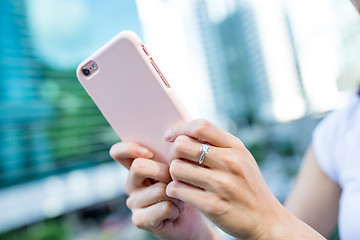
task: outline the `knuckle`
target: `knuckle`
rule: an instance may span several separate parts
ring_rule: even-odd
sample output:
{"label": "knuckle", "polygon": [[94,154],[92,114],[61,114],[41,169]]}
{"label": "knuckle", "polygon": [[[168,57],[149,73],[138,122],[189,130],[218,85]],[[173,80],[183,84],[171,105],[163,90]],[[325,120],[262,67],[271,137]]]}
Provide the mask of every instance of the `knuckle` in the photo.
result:
{"label": "knuckle", "polygon": [[212,124],[208,121],[204,119],[198,119],[196,123],[195,134],[201,136],[205,134],[209,129],[211,125]]}
{"label": "knuckle", "polygon": [[221,160],[223,164],[224,163],[226,166],[231,167],[233,165],[234,161],[234,156],[233,158],[232,154],[228,153],[229,154],[225,154],[223,155]]}
{"label": "knuckle", "polygon": [[234,150],[224,152],[224,153],[218,155],[218,158],[221,158],[221,164],[228,170],[233,173],[238,173],[242,168],[243,162],[242,164],[242,159],[244,159],[244,158],[243,154],[236,149],[232,149]]}
{"label": "knuckle", "polygon": [[146,168],[144,161],[141,161],[143,160],[138,158],[134,160],[131,166],[130,171],[132,171],[135,176],[143,176],[144,174],[144,170],[145,172]]}
{"label": "knuckle", "polygon": [[213,174],[210,178],[212,179],[210,181],[215,188],[215,189],[219,189],[223,188],[226,184],[224,178],[221,176]]}
{"label": "knuckle", "polygon": [[162,210],[163,214],[167,216],[168,215],[171,213],[173,206],[173,204],[169,201],[163,201],[162,203],[162,207],[161,212]]}
{"label": "knuckle", "polygon": [[157,222],[153,220],[154,221],[150,221],[148,224],[148,228],[152,230],[156,228],[158,226],[158,222]]}
{"label": "knuckle", "polygon": [[223,200],[215,198],[211,198],[207,200],[207,203],[204,208],[205,213],[210,216],[218,216],[224,214],[228,209],[226,205],[227,205]]}
{"label": "knuckle", "polygon": [[234,161],[234,162],[227,166],[230,171],[231,172],[239,176],[242,176],[243,174],[244,168],[240,162],[238,161]]}
{"label": "knuckle", "polygon": [[128,197],[126,201],[126,206],[130,209],[132,209],[133,201],[134,200],[130,197]]}
{"label": "knuckle", "polygon": [[224,194],[223,198],[224,197],[227,198],[233,194],[234,188],[231,184],[233,182],[226,176],[216,175],[211,178],[211,182],[214,188],[215,189],[220,193]]}
{"label": "knuckle", "polygon": [[236,150],[237,155],[241,157],[242,158],[246,155],[248,151],[244,144],[239,140],[241,142],[234,147],[235,151]]}
{"label": "knuckle", "polygon": [[241,156],[241,155],[229,152],[228,154],[224,155],[222,161],[226,166],[229,170],[233,171],[237,171],[241,166],[240,162]]}
{"label": "knuckle", "polygon": [[229,170],[229,171],[238,176],[243,176],[245,172],[244,173],[247,163],[244,156],[240,155],[239,156],[241,157],[238,157],[234,160],[233,160],[231,164],[227,165],[227,167]]}
{"label": "knuckle", "polygon": [[165,196],[166,196],[166,184],[164,183],[158,182],[160,183],[156,183],[154,186],[155,189],[154,190],[155,193],[154,193],[157,198],[161,198]]}
{"label": "knuckle", "polygon": [[133,211],[132,217],[132,221],[133,223],[137,228],[144,229],[144,223],[142,218],[138,212],[137,214],[136,210],[134,213]]}
{"label": "knuckle", "polygon": [[176,152],[181,155],[182,154],[186,152],[187,151],[188,137],[184,136],[185,135],[181,135],[179,136],[178,136],[174,142],[174,148],[175,152]]}

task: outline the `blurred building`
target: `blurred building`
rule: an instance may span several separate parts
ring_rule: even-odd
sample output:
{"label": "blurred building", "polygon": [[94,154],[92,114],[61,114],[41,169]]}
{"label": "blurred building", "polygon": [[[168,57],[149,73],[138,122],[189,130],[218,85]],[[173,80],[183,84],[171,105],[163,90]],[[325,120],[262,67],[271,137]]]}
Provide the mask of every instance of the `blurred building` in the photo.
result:
{"label": "blurred building", "polygon": [[201,32],[201,27],[197,20],[199,7],[199,1],[186,0],[182,1],[170,0],[155,0],[151,1],[143,0],[136,0],[140,19],[143,29],[143,33],[145,44],[166,77],[190,113],[194,118],[201,117],[205,117],[216,122],[218,116],[216,113],[212,85],[209,79],[209,74],[205,57],[207,53],[203,47],[204,43]]}
{"label": "blurred building", "polygon": [[[177,67],[168,70],[168,74],[174,79],[184,85],[187,93],[185,100],[193,96],[193,102],[198,101],[201,106],[210,109],[211,103],[216,110],[213,115],[221,122],[227,120],[238,125],[246,124],[255,122],[287,121],[302,117],[305,113],[305,101],[293,42],[290,23],[286,22],[286,16],[284,7],[278,0],[276,5],[273,0],[265,5],[269,6],[259,10],[261,4],[246,0],[229,0],[223,1],[215,0],[177,1],[151,1],[137,0],[140,16],[145,32],[145,38],[151,46],[157,46],[154,51],[159,52],[168,46],[173,47],[171,39],[179,39],[187,48],[182,49],[190,58],[180,58],[176,51],[167,49],[168,57],[164,64],[167,72],[167,65],[173,64]],[[186,75],[194,79],[185,81],[183,77],[176,80],[176,76],[189,69],[188,62],[192,67],[192,71]],[[201,72],[202,78],[195,78],[197,72]],[[196,89],[197,94],[190,94],[192,88]],[[179,65],[175,64],[177,59],[182,59]]]}
{"label": "blurred building", "polygon": [[[108,201],[121,196],[126,174],[115,164],[109,163],[108,148],[118,139],[75,78],[75,64],[92,52],[121,30],[130,29],[143,36],[149,51],[194,117],[205,117],[230,130],[241,138],[260,164],[264,175],[275,195],[282,201],[285,197],[302,156],[311,139],[311,132],[319,120],[310,114],[323,113],[334,108],[339,99],[336,82],[345,83],[344,88],[348,88],[358,82],[360,69],[356,65],[360,56],[357,50],[359,39],[359,19],[350,3],[339,0],[300,1],[296,0],[136,0],[143,31],[142,35],[134,1],[63,1],[3,0],[0,10],[0,211],[0,232],[6,231],[46,219],[66,215],[54,222],[69,221],[70,233],[79,230],[82,225],[91,225],[91,229],[82,228],[83,239],[89,239],[95,227],[102,228],[101,221],[94,221],[99,210],[91,210],[91,217],[82,218],[78,210],[96,204],[108,205]],[[105,213],[109,215],[104,224],[128,234],[123,235],[113,232],[113,238],[133,239],[135,235],[129,233],[130,220],[124,215],[125,199],[121,200]],[[119,216],[113,217],[114,206],[119,207]],[[42,231],[53,228],[45,224]],[[19,239],[15,231],[12,239]],[[93,35],[92,29],[99,34]]]}
{"label": "blurred building", "polygon": [[[86,2],[67,2],[63,9],[52,8],[57,4],[63,6],[63,1],[46,1],[46,4],[28,0],[6,0],[1,3],[0,14],[0,188],[0,211],[4,214],[0,215],[0,233],[45,219],[57,216],[118,197],[123,193],[122,186],[126,176],[123,169],[111,160],[109,153],[109,147],[119,139],[76,79],[74,59],[83,59],[107,40],[119,32],[119,24],[123,30],[130,24],[135,30],[140,28],[134,2],[127,2],[127,12],[132,17],[115,16],[105,19],[109,10],[118,11],[101,2],[102,8],[95,8],[96,1],[91,5]],[[87,26],[89,21],[107,26],[106,34],[101,34],[102,28],[97,29],[98,38],[93,34],[88,44],[84,42],[85,36],[81,30],[82,23]],[[78,29],[73,28],[71,34],[66,33],[67,27],[60,24],[72,15]],[[80,15],[76,12],[68,12],[72,4],[82,10],[96,11],[96,15],[84,13]],[[65,54],[61,50],[74,53],[69,57],[70,67]],[[51,35],[59,31],[65,31],[61,38]],[[51,48],[41,49],[40,41]],[[54,29],[54,23],[62,25],[61,29]],[[45,19],[34,24],[39,17]],[[110,5],[120,7],[115,1]],[[58,41],[51,41],[54,37]],[[79,53],[72,50],[79,49]],[[56,18],[51,18],[54,13]],[[120,20],[126,17],[126,21]]]}
{"label": "blurred building", "polygon": [[44,121],[53,115],[53,107],[42,98],[38,88],[44,75],[44,72],[34,55],[31,44],[31,34],[29,30],[25,1],[4,0],[0,12],[0,35],[2,36],[0,40],[0,90],[1,88],[0,98],[0,187],[15,183],[31,173],[43,171],[44,164],[51,164],[52,159],[50,139]]}
{"label": "blurred building", "polygon": [[[206,53],[207,65],[213,88],[216,105],[219,114],[232,120],[238,125],[250,123],[250,124],[264,116],[261,113],[271,102],[266,71],[258,31],[254,10],[251,4],[245,1],[234,1],[230,6],[226,6],[226,2],[209,5],[215,1],[199,1],[197,6],[198,16],[198,21],[201,27],[203,47]],[[221,17],[218,12],[219,4],[225,6]]]}
{"label": "blurred building", "polygon": [[[291,27],[297,55],[299,69],[301,73],[302,85],[308,102],[307,109],[307,113],[312,114],[317,114],[326,112],[342,106],[347,95],[347,92],[341,92],[337,85],[337,81],[341,73],[341,68],[344,68],[342,52],[346,48],[341,42],[342,34],[341,25],[347,18],[355,15],[355,10],[350,1],[333,0],[306,1],[286,0],[283,4],[289,20],[289,26]],[[348,13],[347,17],[338,15],[344,7],[352,9],[353,13]],[[356,51],[356,46],[350,47]],[[340,89],[345,91],[345,88]]]}
{"label": "blurred building", "polygon": [[336,18],[342,20],[336,25],[339,29],[341,46],[339,55],[340,61],[340,68],[339,75],[337,79],[337,85],[340,90],[348,90],[360,85],[360,68],[358,67],[358,63],[360,60],[360,52],[358,48],[360,40],[360,20],[359,15],[353,5],[349,3],[347,4],[340,0],[333,0],[335,10]]}
{"label": "blurred building", "polygon": [[[165,71],[180,87],[174,84],[176,89],[185,89],[184,100],[190,108],[194,107],[194,102],[206,109],[211,109],[211,105],[215,106],[213,117],[223,120],[228,119],[238,125],[243,123],[256,121],[265,122],[286,122],[299,119],[310,114],[324,113],[341,105],[341,95],[335,85],[339,75],[338,29],[335,23],[334,3],[327,1],[320,2],[288,0],[251,1],[247,0],[201,0],[189,1],[157,0],[151,1],[137,0],[141,19],[145,32],[145,39],[159,56]],[[343,71],[342,76],[348,73],[357,71]],[[351,74],[352,78],[356,78],[356,74]]]}
{"label": "blurred building", "polygon": [[274,120],[278,122],[286,122],[300,118],[304,116],[306,112],[306,105],[305,96],[302,90],[302,78],[297,63],[297,52],[293,40],[293,30],[291,25],[289,24],[288,17],[284,4],[285,1],[279,0],[261,1],[252,1],[255,13],[260,39],[260,43],[262,47],[264,60],[268,77],[268,84],[271,97],[271,104],[268,108]]}

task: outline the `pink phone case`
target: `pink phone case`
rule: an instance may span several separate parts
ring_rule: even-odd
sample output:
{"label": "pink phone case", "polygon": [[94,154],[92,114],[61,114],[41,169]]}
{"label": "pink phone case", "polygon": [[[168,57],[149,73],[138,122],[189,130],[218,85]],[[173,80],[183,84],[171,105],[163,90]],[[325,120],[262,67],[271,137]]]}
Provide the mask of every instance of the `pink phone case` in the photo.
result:
{"label": "pink phone case", "polygon": [[[176,124],[190,120],[190,116],[168,84],[158,68],[148,53],[139,37],[134,33],[130,31],[122,31],[97,51],[79,65],[77,69],[77,76],[80,82],[122,141],[131,142],[136,142],[147,147],[155,153],[154,159],[167,163],[168,155],[171,144],[162,139],[165,131]],[[82,73],[83,67],[91,61],[96,62],[98,70],[88,78]]]}

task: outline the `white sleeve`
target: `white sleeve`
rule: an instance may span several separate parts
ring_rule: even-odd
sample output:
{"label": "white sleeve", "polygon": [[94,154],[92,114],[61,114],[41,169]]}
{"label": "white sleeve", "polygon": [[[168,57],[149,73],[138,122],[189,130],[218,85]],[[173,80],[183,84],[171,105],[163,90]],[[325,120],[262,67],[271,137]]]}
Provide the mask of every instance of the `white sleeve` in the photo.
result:
{"label": "white sleeve", "polygon": [[341,111],[336,111],[331,113],[322,120],[315,129],[313,133],[312,139],[312,143],[316,158],[321,168],[327,176],[337,183],[339,183],[337,167],[336,166],[335,155],[336,139],[337,139],[339,123],[341,122]]}

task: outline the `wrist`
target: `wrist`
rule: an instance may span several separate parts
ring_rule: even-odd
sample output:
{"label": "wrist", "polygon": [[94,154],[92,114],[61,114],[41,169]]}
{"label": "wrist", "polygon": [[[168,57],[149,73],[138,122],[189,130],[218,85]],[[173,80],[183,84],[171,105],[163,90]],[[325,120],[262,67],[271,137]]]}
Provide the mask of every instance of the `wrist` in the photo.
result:
{"label": "wrist", "polygon": [[281,239],[305,239],[324,240],[325,238],[320,234],[308,225],[290,213],[281,205],[282,209],[274,220],[269,225],[269,231],[265,234],[259,239],[272,239],[276,240]]}

